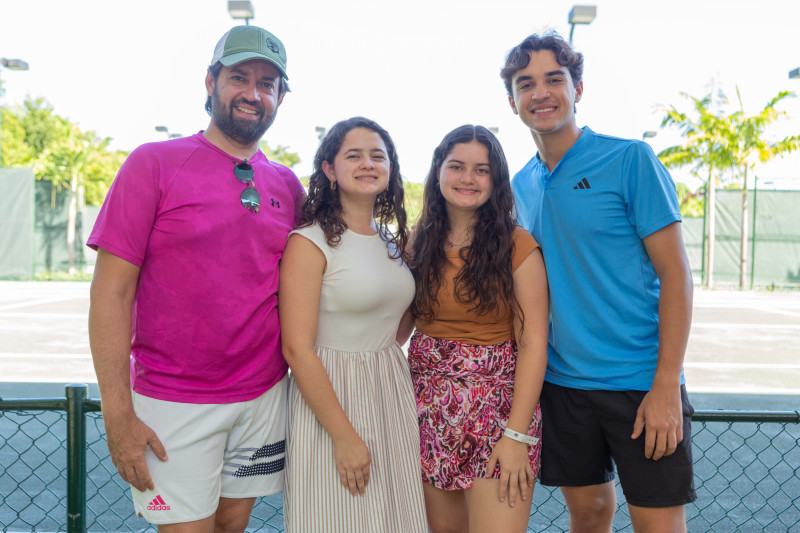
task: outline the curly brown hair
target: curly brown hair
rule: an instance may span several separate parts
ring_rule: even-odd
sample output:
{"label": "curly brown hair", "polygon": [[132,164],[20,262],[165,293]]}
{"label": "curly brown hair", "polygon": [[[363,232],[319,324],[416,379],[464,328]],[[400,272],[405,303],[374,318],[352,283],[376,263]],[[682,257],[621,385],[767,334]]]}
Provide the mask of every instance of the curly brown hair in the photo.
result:
{"label": "curly brown hair", "polygon": [[[391,167],[387,189],[377,196],[373,214],[378,226],[378,231],[389,246],[389,256],[394,259],[401,258],[405,259],[405,250],[408,238],[406,213],[404,207],[404,192],[397,154],[394,144],[387,131],[373,121],[363,117],[354,117],[337,123],[326,134],[317,151],[314,160],[314,170],[309,180],[308,195],[305,202],[298,227],[306,227],[317,223],[325,233],[327,244],[333,247],[338,245],[347,226],[342,216],[342,209],[338,190],[331,189],[329,180],[323,171],[323,161],[332,164],[343,143],[347,133],[356,128],[365,128],[378,134],[384,142]],[[393,221],[397,227],[394,231],[389,227]]]}
{"label": "curly brown hair", "polygon": [[547,31],[543,35],[531,34],[507,53],[504,66],[501,70],[501,78],[503,79],[508,96],[514,96],[511,84],[514,74],[527,67],[530,61],[531,52],[537,52],[543,50],[549,50],[553,52],[559,65],[567,68],[575,86],[582,80],[584,65],[584,58],[582,54],[573,50],[569,44],[556,31]]}
{"label": "curly brown hair", "polygon": [[434,152],[429,172],[424,185],[422,214],[415,229],[409,265],[416,281],[416,293],[412,305],[413,315],[432,321],[436,312],[437,296],[442,284],[442,272],[447,260],[445,248],[450,225],[446,209],[446,203],[439,186],[439,170],[456,144],[478,141],[488,149],[492,188],[489,200],[477,210],[471,245],[459,251],[464,264],[454,280],[454,293],[459,302],[472,304],[470,311],[482,315],[499,311],[498,298],[507,302],[514,313],[521,313],[514,291],[512,265],[514,246],[512,236],[517,224],[512,215],[514,203],[507,162],[500,143],[490,131],[482,126],[464,125],[448,133]]}

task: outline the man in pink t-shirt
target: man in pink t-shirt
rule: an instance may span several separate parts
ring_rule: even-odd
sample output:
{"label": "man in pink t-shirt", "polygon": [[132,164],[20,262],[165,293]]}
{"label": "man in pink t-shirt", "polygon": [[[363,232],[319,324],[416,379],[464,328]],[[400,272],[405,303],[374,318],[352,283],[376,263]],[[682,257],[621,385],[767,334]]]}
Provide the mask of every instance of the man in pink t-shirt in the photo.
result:
{"label": "man in pink t-shirt", "polygon": [[285,447],[287,365],[282,357],[277,305],[278,266],[288,234],[297,221],[305,193],[290,169],[266,159],[257,144],[272,122],[288,89],[285,46],[273,34],[254,26],[238,26],[226,33],[216,46],[205,81],[210,124],[206,130],[189,137],[144,145],[131,152],[111,188],[87,244],[99,252],[90,294],[89,337],[102,400],[103,413],[111,458],[123,479],[131,484],[136,512],[163,530],[209,531],[215,527],[228,531],[244,531],[256,497],[282,491]]}

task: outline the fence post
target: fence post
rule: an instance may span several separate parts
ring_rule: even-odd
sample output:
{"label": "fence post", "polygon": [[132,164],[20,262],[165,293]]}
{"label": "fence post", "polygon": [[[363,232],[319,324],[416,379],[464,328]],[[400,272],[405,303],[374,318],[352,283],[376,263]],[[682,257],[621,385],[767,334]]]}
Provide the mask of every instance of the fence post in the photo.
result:
{"label": "fence post", "polygon": [[[706,287],[706,231],[708,211],[709,204],[708,199],[709,192],[708,181],[704,186],[705,191],[704,194],[704,205],[703,224],[701,244],[701,286]],[[711,177],[709,174],[709,182],[711,181]]]}
{"label": "fence post", "polygon": [[757,208],[758,174],[757,176],[756,174],[754,183],[753,202],[752,217],[753,215],[752,226],[752,232],[751,230],[752,238],[750,280],[750,289],[752,290],[754,286],[755,272],[756,246],[756,241],[757,237],[756,232]]}
{"label": "fence post", "polygon": [[86,508],[86,424],[84,406],[88,393],[88,385],[74,383],[66,386],[67,410],[67,532],[72,533],[85,533],[87,529]]}

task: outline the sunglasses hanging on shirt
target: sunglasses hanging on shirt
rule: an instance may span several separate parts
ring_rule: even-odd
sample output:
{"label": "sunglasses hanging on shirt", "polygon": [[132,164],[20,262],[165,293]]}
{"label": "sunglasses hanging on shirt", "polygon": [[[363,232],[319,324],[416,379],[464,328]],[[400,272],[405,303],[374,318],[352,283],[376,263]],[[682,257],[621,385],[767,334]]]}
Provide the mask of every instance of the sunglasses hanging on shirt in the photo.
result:
{"label": "sunglasses hanging on shirt", "polygon": [[234,173],[236,178],[247,186],[242,192],[240,198],[242,205],[252,212],[259,213],[261,201],[260,195],[256,189],[254,183],[254,170],[251,164],[246,159],[234,167]]}

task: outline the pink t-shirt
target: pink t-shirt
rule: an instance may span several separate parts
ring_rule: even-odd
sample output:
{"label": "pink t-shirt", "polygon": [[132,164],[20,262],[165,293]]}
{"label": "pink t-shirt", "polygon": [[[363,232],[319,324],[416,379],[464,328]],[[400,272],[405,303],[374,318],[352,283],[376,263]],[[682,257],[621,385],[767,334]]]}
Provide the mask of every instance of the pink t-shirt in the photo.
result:
{"label": "pink t-shirt", "polygon": [[143,145],[130,154],[113,183],[87,243],[93,249],[101,248],[141,268],[132,313],[131,380],[134,391],[151,398],[188,403],[227,403],[251,400],[267,390],[285,376],[288,367],[282,355],[277,305],[278,267],[289,232],[297,221],[305,193],[294,173],[284,166],[268,161],[260,151],[249,161],[255,169],[254,184],[261,197],[261,212],[257,214],[241,206],[240,195],[245,186],[233,174],[238,161],[207,141],[201,132],[191,137]]}

